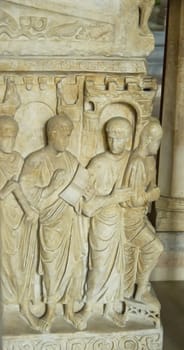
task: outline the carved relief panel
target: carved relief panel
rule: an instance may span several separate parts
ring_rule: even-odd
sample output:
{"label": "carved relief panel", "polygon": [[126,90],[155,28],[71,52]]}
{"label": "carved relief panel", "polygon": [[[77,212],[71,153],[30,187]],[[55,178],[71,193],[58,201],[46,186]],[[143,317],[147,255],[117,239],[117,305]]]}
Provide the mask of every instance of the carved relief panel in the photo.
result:
{"label": "carved relief panel", "polygon": [[59,313],[66,322],[79,330],[88,329],[88,323],[95,314],[119,327],[123,327],[130,320],[142,319],[159,328],[159,317],[160,305],[149,289],[149,277],[162,250],[162,246],[146,216],[151,203],[159,198],[159,191],[155,181],[155,156],[159,147],[162,131],[158,121],[151,117],[152,103],[156,90],[156,84],[154,80],[142,74],[120,74],[66,73],[58,74],[44,74],[0,75],[0,173],[1,179],[0,200],[2,254],[2,283],[3,301],[11,310],[12,305],[18,305],[20,313],[26,321],[30,328],[40,332],[48,332],[54,324],[58,307],[61,307]]}
{"label": "carved relief panel", "polygon": [[116,0],[92,1],[88,0],[84,3],[77,0],[73,1],[58,0],[41,2],[34,0],[1,0],[0,18],[1,20],[0,37],[1,47],[0,54],[10,56],[15,54],[20,56],[35,55],[48,56],[55,55],[76,57],[83,56],[107,56],[139,57],[148,55],[153,48],[154,44],[153,37],[148,27],[148,21],[154,2],[153,0],[134,0],[130,2],[126,0]]}

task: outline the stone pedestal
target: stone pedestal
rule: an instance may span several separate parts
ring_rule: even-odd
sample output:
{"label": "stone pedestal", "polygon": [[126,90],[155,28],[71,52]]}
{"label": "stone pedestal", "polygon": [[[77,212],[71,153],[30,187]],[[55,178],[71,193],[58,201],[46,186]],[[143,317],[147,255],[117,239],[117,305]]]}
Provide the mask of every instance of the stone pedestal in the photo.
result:
{"label": "stone pedestal", "polygon": [[140,315],[137,315],[137,319],[136,321],[132,314],[132,320],[130,320],[124,328],[119,328],[113,325],[112,323],[105,320],[99,315],[94,316],[90,322],[87,331],[78,332],[71,326],[64,322],[62,318],[58,316],[53,324],[51,334],[40,334],[37,332],[33,331],[27,326],[14,306],[14,310],[6,311],[6,317],[4,325],[3,350],[10,350],[14,349],[19,350],[27,349],[32,350],[96,350],[100,348],[102,350],[110,349],[121,350],[128,348],[135,349],[158,350],[162,350],[163,334],[162,327],[155,328],[152,322],[151,317],[144,320],[144,316],[141,321]]}

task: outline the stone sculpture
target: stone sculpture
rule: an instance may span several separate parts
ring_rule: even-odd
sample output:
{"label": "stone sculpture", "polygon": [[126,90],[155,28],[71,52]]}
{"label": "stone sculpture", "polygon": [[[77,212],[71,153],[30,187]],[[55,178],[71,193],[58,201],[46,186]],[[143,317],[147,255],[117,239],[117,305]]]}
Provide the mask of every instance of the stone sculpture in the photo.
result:
{"label": "stone sculpture", "polygon": [[40,2],[36,0],[2,0],[0,12],[0,172],[0,232],[2,244],[2,286],[5,332],[3,336],[5,350],[43,350],[82,350],[138,348],[159,349],[162,342],[162,330],[160,326],[160,305],[149,289],[149,276],[162,250],[162,246],[147,218],[148,207],[160,196],[155,180],[155,159],[162,133],[159,123],[151,117],[153,100],[157,87],[155,80],[147,75],[145,58],[153,48],[153,36],[147,24],[154,1],[103,0],[87,1],[56,0]]}
{"label": "stone sculpture", "polygon": [[31,226],[37,226],[36,222],[38,215],[30,203],[24,195],[19,182],[23,164],[23,159],[19,153],[13,150],[18,129],[18,124],[11,116],[0,116],[0,141],[1,185],[0,196],[1,200],[0,204],[1,228],[2,260],[2,288],[3,298],[9,303],[18,303],[22,309],[27,309],[27,304],[31,297],[31,288],[32,278],[36,270],[34,268],[33,255],[36,258],[37,251],[35,251],[34,239],[31,244],[30,249],[32,253],[31,255],[28,254],[29,261],[25,262],[24,260],[27,252],[23,251],[24,247],[24,241],[28,240],[27,244],[31,243],[27,235],[31,235]]}
{"label": "stone sculpture", "polygon": [[[72,285],[73,274],[71,240],[76,234],[75,222],[76,210],[75,205],[67,202],[67,195],[63,196],[62,192],[70,185],[79,167],[79,162],[71,153],[66,150],[73,127],[71,120],[66,115],[52,117],[47,124],[46,129],[48,141],[48,145],[42,149],[33,153],[26,159],[24,167],[22,171],[20,182],[23,190],[29,200],[39,212],[39,231],[40,253],[40,262],[43,273],[43,279],[46,292],[46,301],[47,309],[44,318],[31,325],[37,329],[46,330],[50,327],[55,315],[55,311],[57,302],[64,304],[70,304],[72,301],[70,293],[74,287],[77,298],[78,296],[77,285]],[[75,202],[75,194],[73,190],[71,200]],[[80,196],[82,197],[83,193],[81,188]],[[85,181],[83,185],[85,191]]]}
{"label": "stone sculpture", "polygon": [[95,191],[93,197],[84,203],[84,213],[91,218],[89,233],[89,263],[87,281],[87,297],[86,305],[82,311],[83,317],[87,320],[93,313],[95,304],[100,303],[105,305],[105,312],[103,315],[119,326],[124,325],[123,315],[119,314],[114,308],[114,303],[124,300],[123,289],[124,258],[122,248],[124,244],[124,220],[119,203],[126,201],[130,198],[131,192],[128,188],[121,189],[124,174],[129,156],[129,152],[126,148],[132,136],[132,127],[128,120],[118,117],[109,120],[106,126],[107,141],[109,150],[94,157],[89,163],[88,168],[93,177],[95,185]]}
{"label": "stone sculpture", "polygon": [[[20,301],[21,311],[33,328],[42,331],[49,331],[55,316],[56,306],[58,302],[65,305],[64,311],[67,320],[80,329],[86,329],[87,321],[93,313],[95,306],[99,303],[105,305],[104,316],[120,327],[126,322],[123,313],[116,311],[115,306],[117,302],[124,302],[125,271],[126,267],[124,248],[126,236],[128,242],[139,248],[140,252],[138,257],[136,278],[132,282],[133,286],[137,283],[135,299],[152,307],[155,300],[148,290],[148,283],[150,274],[157,261],[162,250],[162,246],[146,216],[149,203],[159,198],[159,190],[155,183],[155,161],[154,157],[158,150],[162,134],[161,127],[157,121],[150,121],[144,128],[140,136],[139,145],[132,154],[128,150],[133,131],[128,119],[120,117],[109,118],[105,126],[108,150],[101,154],[96,155],[88,164],[86,171],[80,164],[76,157],[66,150],[73,127],[72,121],[64,114],[50,118],[46,125],[47,145],[26,158],[24,165],[21,156],[17,153],[12,153],[12,149],[18,128],[17,123],[10,117],[1,117],[1,142],[3,185],[0,193],[2,201],[1,210],[2,222],[6,231],[9,226],[10,236],[6,236],[6,243],[3,238],[3,252],[21,261],[24,257],[24,265],[29,267],[22,276],[21,262],[18,267],[21,278],[21,285],[13,288],[19,294],[19,289],[25,285],[24,298]],[[85,215],[90,218],[89,229],[89,262],[86,258],[87,276],[85,267],[81,274],[83,280],[74,285],[74,262],[71,241],[79,238],[77,217]],[[43,316],[39,318],[32,314],[30,309],[32,274],[36,272],[37,263],[43,276],[43,282],[46,292],[45,298],[46,310]],[[13,228],[11,221],[7,221],[4,212],[11,204],[10,198],[6,199],[12,193],[15,197],[17,211],[15,227],[24,242],[21,246],[25,253],[17,249],[19,238],[15,237],[11,254],[11,232]],[[75,313],[73,308],[75,301],[83,300],[85,282],[86,286],[85,304],[81,312]],[[11,258],[3,259],[3,273],[9,274],[13,267]],[[4,161],[11,165],[6,177],[3,172]],[[21,222],[22,215],[22,208],[27,215],[27,219]],[[13,282],[6,277],[5,286]],[[80,182],[77,183],[77,173],[80,173]],[[75,288],[76,300],[73,299],[73,288]],[[20,184],[15,180],[20,178]],[[136,261],[131,261],[132,267]],[[29,221],[33,221],[31,227]],[[7,289],[12,292],[11,287]]]}
{"label": "stone sculpture", "polygon": [[[130,201],[127,202],[125,206],[125,229],[127,241],[132,245],[139,248],[138,259],[127,264],[135,265],[135,276],[133,273],[133,286],[132,295],[135,294],[135,299],[142,302],[151,307],[158,306],[158,301],[154,296],[150,294],[148,286],[150,275],[157,262],[160,255],[163,249],[162,243],[156,235],[153,227],[147,217],[150,203],[159,199],[160,191],[156,184],[156,169],[155,156],[159,148],[162,135],[162,130],[160,125],[157,120],[151,120],[142,130],[138,147],[134,151],[131,156],[127,167],[124,181],[124,185],[130,187],[134,193]],[[131,278],[131,277],[127,275],[130,283]],[[136,292],[134,288],[137,283]]]}
{"label": "stone sculpture", "polygon": [[[158,301],[149,291],[149,277],[162,250],[162,246],[146,216],[149,204],[160,196],[155,180],[156,171],[155,156],[159,147],[162,134],[161,126],[154,118],[150,118],[139,135],[135,134],[132,110],[124,107],[124,115],[106,116],[106,122],[100,131],[104,134],[105,149],[103,153],[96,154],[84,168],[79,160],[67,149],[71,140],[74,124],[66,114],[61,112],[62,106],[61,100],[60,114],[49,118],[44,127],[46,143],[44,147],[29,154],[25,160],[13,149],[19,125],[11,116],[0,116],[2,170],[1,211],[2,232],[7,231],[8,235],[2,237],[3,262],[2,273],[3,293],[7,297],[9,292],[15,295],[14,300],[5,300],[6,303],[15,302],[19,304],[21,313],[31,328],[40,332],[49,332],[56,317],[56,310],[58,303],[62,306],[62,315],[65,320],[79,330],[88,328],[88,322],[100,308],[103,317],[119,327],[125,327],[131,313],[129,302],[137,303],[157,313],[161,310]],[[34,312],[31,306],[34,299],[36,273],[39,277],[39,299],[45,307],[41,313]],[[17,272],[14,279],[9,279],[9,275],[13,276],[13,266],[17,260]],[[139,255],[131,253],[132,246],[135,251],[139,249]],[[7,221],[7,209],[12,219]],[[2,168],[6,162],[7,175]],[[11,214],[11,207],[16,211],[16,215]],[[134,274],[128,272],[130,265]],[[137,136],[138,146],[134,147]]]}

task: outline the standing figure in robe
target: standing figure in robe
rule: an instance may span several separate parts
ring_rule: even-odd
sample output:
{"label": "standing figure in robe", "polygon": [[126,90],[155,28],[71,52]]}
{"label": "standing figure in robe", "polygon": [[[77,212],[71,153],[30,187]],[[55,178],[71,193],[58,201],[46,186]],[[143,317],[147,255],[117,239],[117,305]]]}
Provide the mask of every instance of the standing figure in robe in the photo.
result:
{"label": "standing figure in robe", "polygon": [[144,128],[140,136],[140,141],[138,146],[133,153],[129,161],[124,181],[124,185],[130,187],[134,194],[131,199],[126,203],[125,216],[125,233],[128,242],[139,249],[138,260],[134,267],[135,262],[133,260],[129,262],[135,269],[135,273],[131,281],[134,288],[137,284],[136,293],[135,293],[135,287],[132,292],[135,294],[135,300],[139,301],[151,306],[159,306],[157,299],[153,296],[149,290],[149,279],[152,271],[157,263],[159,257],[163,250],[163,246],[159,238],[156,236],[154,227],[151,224],[147,217],[148,210],[151,202],[158,200],[160,195],[160,191],[156,184],[156,161],[155,157],[159,148],[162,135],[162,128],[157,120],[151,120]]}
{"label": "standing figure in robe", "polygon": [[29,250],[31,259],[26,265],[24,262],[24,255],[27,253],[22,251],[22,242],[30,237],[27,236],[27,228],[34,227],[34,232],[37,226],[37,214],[25,197],[19,183],[19,179],[23,165],[23,159],[19,153],[13,150],[18,130],[18,124],[11,116],[0,116],[0,227],[2,264],[1,265],[1,278],[2,294],[4,303],[19,304],[21,311],[27,319],[30,322],[34,321],[34,316],[29,312],[28,305],[31,299],[31,287],[36,269],[35,265],[36,259],[36,248],[33,241],[33,246]]}
{"label": "standing figure in robe", "polygon": [[89,172],[93,178],[95,186],[95,193],[90,200],[84,201],[83,208],[84,214],[91,218],[89,233],[89,269],[87,277],[87,296],[86,304],[81,312],[86,323],[82,326],[87,327],[87,322],[94,310],[96,304],[100,304],[105,305],[105,311],[104,316],[109,319],[118,326],[124,326],[124,318],[122,313],[118,313],[114,307],[116,302],[124,300],[123,290],[124,283],[123,279],[124,271],[124,258],[122,248],[125,239],[124,232],[124,223],[123,212],[119,203],[123,202],[129,199],[132,192],[128,189],[120,189],[122,185],[124,175],[130,153],[127,149],[127,145],[132,138],[132,129],[131,125],[127,119],[120,117],[116,117],[109,120],[106,125],[106,130],[108,147],[107,151],[96,156],[91,160],[88,166]]}
{"label": "standing figure in robe", "polygon": [[71,133],[73,129],[73,122],[65,115],[51,117],[47,122],[46,129],[48,144],[43,148],[33,153],[26,159],[21,178],[21,184],[24,192],[27,197],[39,212],[39,241],[40,261],[43,277],[43,282],[46,292],[45,298],[46,308],[46,312],[42,319],[46,324],[40,323],[40,331],[49,330],[54,319],[57,303],[65,304],[65,317],[73,324],[80,322],[79,317],[75,318],[72,309],[74,302],[82,299],[83,295],[82,280],[84,271],[82,271],[80,277],[76,279],[77,274],[76,267],[80,261],[75,261],[75,249],[79,249],[78,256],[79,260],[83,259],[82,254],[82,248],[80,244],[80,229],[76,223],[77,207],[65,199],[66,192],[75,177],[80,165],[76,157],[66,150],[69,143]]}

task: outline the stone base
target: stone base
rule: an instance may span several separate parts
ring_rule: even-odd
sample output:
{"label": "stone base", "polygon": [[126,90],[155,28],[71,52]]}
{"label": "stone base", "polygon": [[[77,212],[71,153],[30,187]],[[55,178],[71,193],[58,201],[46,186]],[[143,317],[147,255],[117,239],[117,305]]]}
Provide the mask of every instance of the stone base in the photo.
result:
{"label": "stone base", "polygon": [[12,306],[4,315],[4,325],[3,346],[3,350],[125,350],[123,349],[139,350],[143,349],[150,350],[161,350],[163,345],[163,332],[162,327],[156,328],[146,320],[140,321],[128,321],[125,328],[119,328],[100,316],[96,316],[90,320],[88,330],[80,332],[75,330],[74,328],[65,322],[63,318],[59,316],[56,318],[50,333],[45,334],[41,334],[37,331],[31,330],[19,313],[17,309],[12,310]]}
{"label": "stone base", "polygon": [[161,196],[159,200],[156,204],[157,214],[156,227],[158,232],[183,232],[184,230],[184,219],[183,221],[184,213],[184,199],[182,198],[175,198],[165,197]]}
{"label": "stone base", "polygon": [[153,281],[171,281],[184,280],[184,232],[158,232],[159,237],[164,245],[164,251],[161,256],[155,269],[152,274],[151,279]]}

